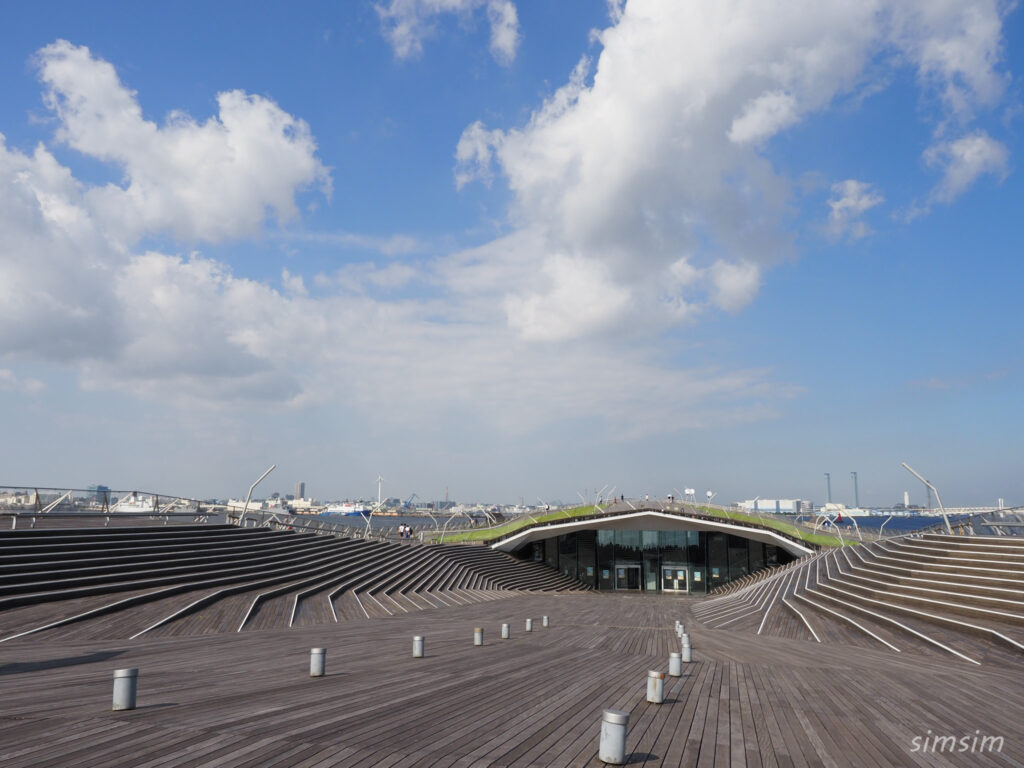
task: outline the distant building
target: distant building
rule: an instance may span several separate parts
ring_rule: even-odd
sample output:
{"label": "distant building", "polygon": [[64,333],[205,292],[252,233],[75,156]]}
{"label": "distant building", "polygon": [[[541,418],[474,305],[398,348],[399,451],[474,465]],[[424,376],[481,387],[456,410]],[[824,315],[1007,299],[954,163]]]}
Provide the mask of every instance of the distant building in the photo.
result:
{"label": "distant building", "polygon": [[295,488],[294,499],[304,499],[306,496],[306,485],[304,481],[300,481],[296,483]]}
{"label": "distant building", "polygon": [[793,499],[763,499],[759,498],[740,502],[739,506],[746,512],[759,512],[773,514],[807,514],[813,512],[813,503],[807,500]]}
{"label": "distant building", "polygon": [[104,485],[91,485],[86,489],[93,493],[93,501],[100,504],[104,502],[107,494],[109,494],[110,488]]}
{"label": "distant building", "polygon": [[228,499],[226,506],[229,511],[258,511],[265,506],[265,502],[261,500],[254,500],[250,499],[247,504],[245,499]]}

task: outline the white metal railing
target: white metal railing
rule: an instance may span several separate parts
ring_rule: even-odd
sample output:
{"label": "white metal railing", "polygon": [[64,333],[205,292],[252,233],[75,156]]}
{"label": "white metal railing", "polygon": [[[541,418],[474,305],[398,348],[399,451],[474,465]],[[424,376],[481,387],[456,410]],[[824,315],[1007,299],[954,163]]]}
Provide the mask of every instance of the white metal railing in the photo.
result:
{"label": "white metal railing", "polygon": [[20,521],[28,521],[28,528],[35,528],[40,520],[63,518],[81,520],[102,519],[105,527],[114,519],[145,518],[162,520],[166,525],[172,518],[187,517],[198,523],[207,523],[210,512],[199,500],[186,497],[159,493],[97,488],[88,489],[33,486],[0,486],[0,518],[11,519],[11,529],[17,529]]}

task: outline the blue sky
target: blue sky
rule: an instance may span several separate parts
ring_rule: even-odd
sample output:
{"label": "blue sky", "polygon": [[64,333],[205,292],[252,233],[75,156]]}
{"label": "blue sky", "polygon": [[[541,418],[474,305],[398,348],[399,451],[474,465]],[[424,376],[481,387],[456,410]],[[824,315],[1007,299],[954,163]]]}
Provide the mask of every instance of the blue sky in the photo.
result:
{"label": "blue sky", "polygon": [[10,436],[1,454],[7,484],[137,487],[204,496],[238,495],[271,462],[279,465],[265,488],[287,493],[299,479],[319,498],[372,497],[380,473],[389,495],[500,501],[568,500],[606,483],[631,496],[710,487],[725,501],[761,496],[824,499],[824,472],[832,472],[834,498],[853,502],[849,471],[858,471],[862,502],[879,505],[924,498],[919,484],[899,467],[905,460],[937,484],[947,504],[1024,503],[1020,466],[1024,367],[1021,246],[1021,12],[1005,2],[743,3],[529,3],[510,0],[384,0],[344,3],[25,4],[6,10],[0,42],[0,416]]}

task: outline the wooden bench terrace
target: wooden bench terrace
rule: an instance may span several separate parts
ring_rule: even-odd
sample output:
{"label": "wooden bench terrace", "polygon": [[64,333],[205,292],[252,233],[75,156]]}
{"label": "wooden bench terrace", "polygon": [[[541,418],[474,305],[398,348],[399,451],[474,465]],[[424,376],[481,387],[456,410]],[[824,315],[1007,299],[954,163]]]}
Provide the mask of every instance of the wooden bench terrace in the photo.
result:
{"label": "wooden bench terrace", "polygon": [[[593,592],[541,564],[525,563],[485,547],[401,545],[251,529],[125,531],[131,546],[116,545],[115,530],[37,536],[38,530],[0,535],[0,582],[12,588],[0,604],[0,756],[3,768],[100,765],[138,768],[205,767],[597,766],[601,711],[609,707],[628,711],[627,765],[645,766],[1000,766],[1024,764],[1024,669],[1016,604],[1024,587],[1012,546],[929,537],[830,550],[734,582],[708,598]],[[674,621],[682,621],[693,642],[693,659],[680,678],[667,677],[665,704],[645,700],[647,671],[668,669],[668,654],[679,649]],[[1003,737],[999,752],[942,753],[914,750],[927,735]],[[111,712],[112,671],[139,668],[138,709]],[[947,561],[964,551],[998,562],[995,574],[964,571],[951,581]],[[327,648],[327,676],[309,677],[309,648]],[[278,558],[254,574],[238,565],[269,551]],[[411,658],[412,635],[425,636],[426,658]],[[155,587],[138,585],[173,574],[181,581]],[[484,628],[484,646],[473,647],[473,628]],[[222,544],[226,555],[218,565],[209,556]],[[499,639],[502,623],[511,625],[511,639]]]}

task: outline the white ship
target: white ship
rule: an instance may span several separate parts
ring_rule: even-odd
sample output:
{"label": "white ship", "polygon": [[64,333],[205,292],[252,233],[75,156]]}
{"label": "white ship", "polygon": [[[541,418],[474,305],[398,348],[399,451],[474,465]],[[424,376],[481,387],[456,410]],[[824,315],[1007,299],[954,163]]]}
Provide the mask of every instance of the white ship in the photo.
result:
{"label": "white ship", "polygon": [[131,494],[120,498],[115,504],[111,506],[110,511],[114,512],[129,513],[149,513],[156,510],[154,496],[142,495],[132,492]]}
{"label": "white ship", "polygon": [[323,514],[347,516],[357,516],[368,517],[371,513],[372,509],[363,503],[353,502],[342,502],[328,505]]}

